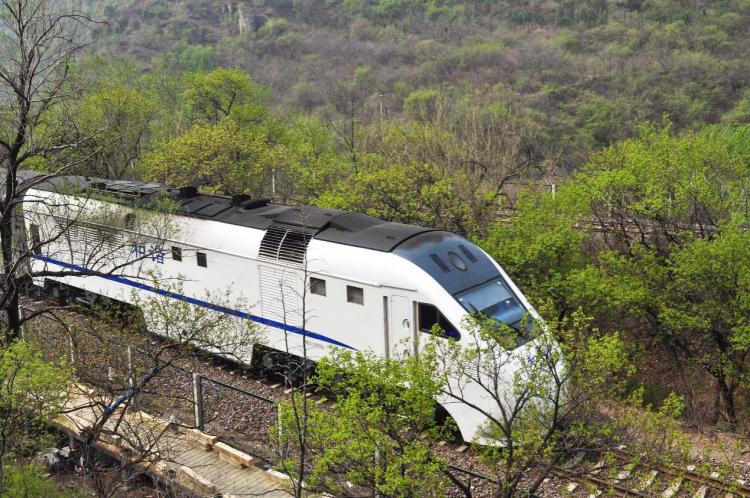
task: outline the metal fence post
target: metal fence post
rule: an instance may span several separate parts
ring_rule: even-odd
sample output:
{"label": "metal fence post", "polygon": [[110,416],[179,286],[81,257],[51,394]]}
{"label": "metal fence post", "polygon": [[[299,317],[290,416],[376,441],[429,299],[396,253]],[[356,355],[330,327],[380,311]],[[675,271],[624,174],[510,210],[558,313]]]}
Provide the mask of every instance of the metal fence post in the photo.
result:
{"label": "metal fence post", "polygon": [[278,440],[279,456],[282,461],[287,459],[287,446],[283,439],[283,435],[282,408],[282,404],[278,402],[277,407],[277,432]]}
{"label": "metal fence post", "polygon": [[127,360],[128,378],[129,385],[131,388],[135,386],[133,365],[132,347],[128,344],[126,351]]}
{"label": "metal fence post", "polygon": [[202,377],[200,374],[194,373],[192,374],[193,394],[194,415],[196,428],[203,430],[204,426],[203,403]]}
{"label": "metal fence post", "polygon": [[21,339],[25,339],[25,309],[23,306],[19,306],[19,316],[21,323],[19,329]]}
{"label": "metal fence post", "polygon": [[75,358],[75,346],[72,335],[68,335],[69,349],[69,353],[71,365],[73,365],[76,363]]}

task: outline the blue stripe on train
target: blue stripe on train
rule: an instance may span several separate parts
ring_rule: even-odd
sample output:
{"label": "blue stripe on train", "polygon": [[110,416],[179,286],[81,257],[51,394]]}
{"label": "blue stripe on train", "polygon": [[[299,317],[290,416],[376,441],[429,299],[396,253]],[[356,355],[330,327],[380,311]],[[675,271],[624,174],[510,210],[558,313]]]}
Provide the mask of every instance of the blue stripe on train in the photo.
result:
{"label": "blue stripe on train", "polygon": [[[320,334],[307,330],[241,311],[222,306],[202,300],[163,289],[156,288],[124,277],[113,275],[92,275],[132,287],[179,300],[229,315],[253,321],[257,323],[325,342],[338,346],[353,350],[355,349],[343,343]],[[37,255],[33,258],[55,265],[81,272],[87,272],[92,271],[81,266],[48,257]]]}

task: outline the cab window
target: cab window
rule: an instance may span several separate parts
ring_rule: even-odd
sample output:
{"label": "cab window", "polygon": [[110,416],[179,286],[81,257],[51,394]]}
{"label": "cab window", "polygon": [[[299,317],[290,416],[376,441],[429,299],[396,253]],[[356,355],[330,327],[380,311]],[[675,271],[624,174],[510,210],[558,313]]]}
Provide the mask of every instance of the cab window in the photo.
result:
{"label": "cab window", "polygon": [[417,312],[418,310],[418,327],[421,332],[426,333],[432,333],[434,325],[438,325],[444,332],[444,336],[456,339],[460,339],[460,334],[457,330],[444,316],[435,306],[425,303],[418,303]]}

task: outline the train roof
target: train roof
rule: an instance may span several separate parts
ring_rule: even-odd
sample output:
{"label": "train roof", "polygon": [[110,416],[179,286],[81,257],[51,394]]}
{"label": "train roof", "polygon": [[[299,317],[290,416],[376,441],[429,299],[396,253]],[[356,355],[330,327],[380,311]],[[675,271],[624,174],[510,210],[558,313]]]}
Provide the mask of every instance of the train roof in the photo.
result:
{"label": "train roof", "polygon": [[75,195],[84,194],[111,197],[117,201],[143,208],[153,208],[164,195],[177,204],[177,213],[189,217],[209,220],[262,230],[267,230],[272,227],[305,232],[312,238],[329,242],[386,252],[391,252],[404,242],[418,235],[436,230],[418,226],[384,221],[365,214],[312,206],[290,206],[275,204],[268,199],[254,199],[244,195],[226,196],[201,193],[196,187],[171,188],[162,184],[137,181],[111,180],[81,176],[46,176],[40,173],[19,171],[19,176],[29,188]]}

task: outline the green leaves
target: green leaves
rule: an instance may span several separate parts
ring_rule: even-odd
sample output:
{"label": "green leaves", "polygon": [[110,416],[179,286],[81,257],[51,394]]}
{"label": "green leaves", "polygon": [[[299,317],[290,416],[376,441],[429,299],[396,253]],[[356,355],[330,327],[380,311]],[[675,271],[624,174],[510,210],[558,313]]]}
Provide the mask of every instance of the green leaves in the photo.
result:
{"label": "green leaves", "polygon": [[276,145],[269,129],[264,127],[244,127],[230,115],[216,123],[196,124],[191,129],[160,146],[145,156],[140,166],[145,179],[176,185],[198,185],[209,191],[232,194],[249,193],[261,196],[271,188],[273,169],[283,156],[282,150]]}
{"label": "green leaves", "polygon": [[364,212],[372,216],[397,222],[414,224],[431,227],[438,227],[461,234],[472,233],[476,228],[471,206],[459,197],[457,179],[445,176],[435,167],[429,164],[408,163],[384,166],[379,164],[379,158],[373,157],[375,164],[366,169],[362,169],[349,178],[339,183],[333,190],[322,195],[318,201],[319,205]]}
{"label": "green leaves", "polygon": [[662,316],[671,329],[685,333],[685,339],[695,344],[703,340],[702,334],[712,335],[718,333],[729,343],[723,352],[733,357],[737,354],[737,368],[744,370],[744,356],[750,349],[750,342],[747,334],[750,323],[750,267],[750,235],[744,227],[730,226],[712,240],[698,240],[676,253],[670,262],[671,280],[666,290],[667,298],[662,309]]}
{"label": "green leaves", "polygon": [[[308,449],[312,452],[313,468],[307,482],[310,489],[320,489],[335,493],[348,489],[346,481],[386,496],[422,496],[428,488],[433,496],[441,496],[448,484],[443,473],[447,464],[432,452],[431,447],[439,434],[435,416],[435,400],[441,390],[442,378],[437,371],[435,358],[427,351],[419,356],[388,360],[369,352],[359,353],[336,351],[318,364],[316,380],[321,390],[334,393],[335,398],[330,407],[322,408],[309,406],[306,438]],[[288,403],[280,407],[284,441],[296,441],[294,412]]]}
{"label": "green leaves", "polygon": [[0,492],[4,498],[46,498],[50,497],[61,498],[82,498],[88,495],[84,489],[72,489],[57,482],[53,477],[49,475],[44,467],[34,464],[10,466],[6,471],[4,478],[0,484]]}
{"label": "green leaves", "polygon": [[[6,492],[4,486],[20,490],[17,478],[25,471],[21,466],[10,473],[8,482],[4,482],[3,466],[10,457],[22,455],[27,456],[44,444],[44,430],[40,430],[40,426],[47,423],[60,412],[68,398],[68,389],[72,379],[72,368],[63,360],[54,363],[46,361],[36,346],[19,339],[8,345],[0,345],[0,422],[3,428],[0,438],[0,495],[17,496],[10,491]],[[44,487],[46,483],[34,481],[28,484],[33,487]]]}
{"label": "green leaves", "polygon": [[27,411],[39,417],[48,418],[54,415],[65,400],[68,384],[71,378],[71,370],[65,362],[49,363],[43,359],[39,350],[32,345],[22,340],[18,340],[0,351],[0,411],[7,413],[19,411]]}
{"label": "green leaves", "polygon": [[254,123],[265,118],[269,111],[263,104],[268,97],[268,91],[253,82],[249,74],[239,69],[218,68],[210,72],[200,73],[188,73],[185,78],[187,88],[182,94],[187,110],[194,120],[215,123],[229,116],[242,123]]}
{"label": "green leaves", "polygon": [[564,318],[580,307],[595,318],[603,333],[621,330],[626,338],[647,347],[658,344],[669,349],[677,360],[705,370],[721,384],[728,417],[733,418],[733,390],[747,382],[748,324],[748,291],[749,253],[747,193],[750,189],[749,155],[746,128],[713,127],[699,133],[672,136],[670,123],[666,120],[663,126],[643,126],[640,138],[622,141],[597,154],[554,196],[529,194],[519,202],[519,215],[507,223],[494,226],[483,246],[512,274],[529,296],[537,302],[552,301],[551,317]]}
{"label": "green leaves", "polygon": [[81,173],[106,178],[121,178],[128,173],[133,174],[132,167],[148,142],[149,125],[154,114],[154,102],[148,97],[140,93],[136,89],[119,84],[104,84],[101,89],[85,96],[74,119],[81,134],[86,137],[91,137],[77,153],[84,159],[84,163],[75,169]]}

